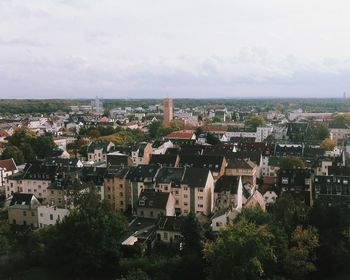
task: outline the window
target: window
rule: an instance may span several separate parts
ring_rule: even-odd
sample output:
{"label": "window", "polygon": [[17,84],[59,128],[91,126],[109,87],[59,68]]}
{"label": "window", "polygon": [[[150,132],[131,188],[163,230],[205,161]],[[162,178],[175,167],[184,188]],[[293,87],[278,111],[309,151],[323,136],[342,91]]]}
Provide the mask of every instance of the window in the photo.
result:
{"label": "window", "polygon": [[203,208],[203,205],[202,204],[198,204],[199,209],[200,208]]}
{"label": "window", "polygon": [[144,216],[144,212],[142,211],[140,211],[140,216]]}
{"label": "window", "polygon": [[35,216],[35,212],[33,210],[31,213],[32,216]]}
{"label": "window", "polygon": [[43,213],[40,213],[40,217],[43,217]]}
{"label": "window", "polygon": [[123,188],[123,184],[118,185],[121,187],[119,188]]}
{"label": "window", "polygon": [[123,192],[120,192],[120,197],[123,197]]}
{"label": "window", "polygon": [[188,187],[184,187],[184,190],[187,191],[188,189]]}
{"label": "window", "polygon": [[188,195],[186,194],[184,194],[184,198],[188,198]]}
{"label": "window", "polygon": [[203,189],[201,188],[198,189],[199,192],[203,192]]}
{"label": "window", "polygon": [[50,220],[53,220],[53,214],[50,214]]}
{"label": "window", "polygon": [[164,232],[164,239],[167,240],[168,238],[168,233],[166,232]]}
{"label": "window", "polygon": [[203,196],[198,196],[198,200],[203,200]]}
{"label": "window", "polygon": [[188,203],[186,202],[184,202],[184,206],[188,206]]}
{"label": "window", "polygon": [[27,216],[27,215],[26,211],[23,211],[23,216]]}
{"label": "window", "polygon": [[124,204],[123,201],[120,201],[120,205],[123,205]]}
{"label": "window", "polygon": [[150,211],[150,216],[153,217],[153,211]]}

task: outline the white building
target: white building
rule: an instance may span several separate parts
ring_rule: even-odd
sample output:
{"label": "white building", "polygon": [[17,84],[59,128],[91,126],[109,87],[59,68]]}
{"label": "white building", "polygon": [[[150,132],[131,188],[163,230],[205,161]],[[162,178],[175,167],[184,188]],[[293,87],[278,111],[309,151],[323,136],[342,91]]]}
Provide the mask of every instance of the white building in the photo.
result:
{"label": "white building", "polygon": [[55,225],[58,221],[62,221],[63,218],[69,215],[69,210],[65,208],[61,208],[54,206],[44,205],[46,206],[39,206],[37,210],[38,212],[38,224],[40,228],[50,225]]}

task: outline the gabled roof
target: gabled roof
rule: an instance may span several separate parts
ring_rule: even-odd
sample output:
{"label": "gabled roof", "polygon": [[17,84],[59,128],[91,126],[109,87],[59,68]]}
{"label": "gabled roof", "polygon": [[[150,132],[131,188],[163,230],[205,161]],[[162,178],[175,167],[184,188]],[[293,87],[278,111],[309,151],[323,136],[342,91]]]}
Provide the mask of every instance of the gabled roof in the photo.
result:
{"label": "gabled roof", "polygon": [[212,171],[215,172],[219,172],[224,162],[224,156],[217,155],[181,155],[180,158],[179,166],[181,167],[185,167],[187,166],[191,167],[204,168],[208,168]]}
{"label": "gabled roof", "polygon": [[139,166],[132,167],[130,171],[127,176],[132,182],[142,182],[151,180],[152,182],[159,168],[159,167],[155,165],[137,165]]}
{"label": "gabled roof", "polygon": [[74,158],[64,159],[66,158],[52,157],[47,157],[49,158],[45,158],[44,164],[48,166],[67,166],[65,167],[72,166],[77,166],[79,159]]}
{"label": "gabled roof", "polygon": [[183,217],[169,216],[161,216],[157,222],[157,228],[158,230],[176,232],[181,232],[181,230],[184,218]]}
{"label": "gabled roof", "polygon": [[167,192],[157,192],[153,190],[142,190],[140,194],[138,202],[138,207],[141,208],[165,209],[166,209],[167,204],[169,197],[171,194]]}
{"label": "gabled roof", "polygon": [[166,139],[192,139],[194,132],[193,130],[179,130],[181,131],[176,131],[169,134],[164,137]]}
{"label": "gabled roof", "polygon": [[178,158],[178,155],[174,154],[167,154],[169,155],[161,154],[152,154],[150,160],[149,164],[153,164],[162,166],[165,165],[170,167],[174,167]]}
{"label": "gabled roof", "polygon": [[11,172],[17,170],[17,167],[13,159],[13,158],[10,159],[0,160],[0,168],[2,168],[7,172]]}
{"label": "gabled roof", "polygon": [[122,179],[125,178],[130,170],[130,168],[124,167],[116,167],[118,168],[109,169],[107,172],[105,177],[108,178],[118,178]]}
{"label": "gabled roof", "polygon": [[210,170],[206,168],[187,167],[181,183],[184,184],[188,185],[190,187],[205,187],[208,177]]}
{"label": "gabled roof", "polygon": [[155,179],[157,183],[171,183],[174,185],[180,185],[182,179],[185,171],[185,168],[178,168],[166,167],[162,167],[157,174],[156,179]]}
{"label": "gabled roof", "polygon": [[214,192],[219,193],[225,191],[225,192],[229,192],[232,194],[237,194],[239,182],[239,177],[237,176],[229,176],[223,175],[225,176],[222,176],[216,181],[215,186]]}
{"label": "gabled roof", "polygon": [[244,160],[239,158],[229,160],[227,168],[232,169],[247,169],[251,170],[254,169],[255,165],[252,161],[248,160]]}
{"label": "gabled roof", "polygon": [[36,196],[34,194],[24,193],[14,193],[11,200],[10,205],[10,206],[17,205],[21,205],[30,206],[31,204],[32,198]]}

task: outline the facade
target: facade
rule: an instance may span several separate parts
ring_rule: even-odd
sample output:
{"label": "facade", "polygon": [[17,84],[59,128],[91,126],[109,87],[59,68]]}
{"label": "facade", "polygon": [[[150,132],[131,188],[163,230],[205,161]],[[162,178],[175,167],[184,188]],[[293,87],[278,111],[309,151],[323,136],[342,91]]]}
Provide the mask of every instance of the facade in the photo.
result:
{"label": "facade", "polygon": [[214,206],[214,178],[211,171],[207,168],[202,168],[188,167],[185,169],[185,173],[181,182],[181,189],[178,194],[183,198],[179,202],[181,210],[181,214],[186,215],[190,212],[193,212],[197,214],[202,214],[206,216],[213,212]]}
{"label": "facade", "polygon": [[164,109],[164,113],[163,124],[168,127],[173,119],[173,100],[170,98],[165,98],[163,102]]}
{"label": "facade", "polygon": [[181,233],[181,227],[183,222],[183,218],[182,217],[170,216],[161,216],[157,222],[157,241],[161,241],[167,243],[180,242],[183,237]]}
{"label": "facade", "polygon": [[157,192],[153,190],[145,190],[140,193],[140,195],[137,206],[137,216],[147,218],[153,219],[157,219],[163,216],[175,216],[175,199],[171,193],[163,192]]}
{"label": "facade", "polygon": [[89,161],[100,162],[106,162],[107,160],[107,154],[112,151],[112,149],[115,145],[111,142],[100,141],[96,141],[91,143],[88,148],[88,159]]}
{"label": "facade", "polygon": [[104,197],[107,202],[111,205],[111,207],[117,211],[126,212],[131,206],[131,185],[130,180],[127,176],[128,172],[129,172],[129,168],[120,168],[118,169],[109,170],[107,174],[104,179]]}
{"label": "facade", "polygon": [[346,206],[350,207],[350,176],[333,175],[329,176],[314,176],[315,198],[317,200],[321,200],[329,204],[342,204]]}
{"label": "facade", "polygon": [[40,205],[39,201],[35,195],[26,193],[14,193],[11,200],[10,205],[8,208],[8,220],[9,224],[15,225],[26,226],[30,226],[34,228],[38,228],[38,216],[37,209]]}
{"label": "facade", "polygon": [[243,205],[243,186],[241,177],[235,176],[228,176],[224,175],[218,179],[215,183],[214,196],[214,212],[220,211],[224,209],[226,210],[231,209],[241,209]]}
{"label": "facade", "polygon": [[133,147],[131,155],[132,160],[132,164],[135,166],[137,166],[141,164],[148,164],[150,160],[150,156],[152,152],[152,145],[149,143],[141,143]]}
{"label": "facade", "polygon": [[42,228],[50,225],[54,225],[59,221],[60,221],[65,217],[69,215],[69,210],[65,208],[61,208],[56,206],[42,205],[37,208],[38,215],[38,224],[39,228]]}
{"label": "facade", "polygon": [[349,135],[350,135],[350,127],[346,124],[338,124],[330,123],[328,128],[330,133],[330,138],[335,141],[337,142],[344,139]]}
{"label": "facade", "polygon": [[14,174],[18,172],[18,170],[16,164],[12,158],[11,159],[1,160],[0,161],[0,191],[5,191],[5,181],[6,177]]}
{"label": "facade", "polygon": [[256,187],[256,179],[258,176],[258,168],[256,164],[254,164],[251,160],[235,159],[230,161],[229,162],[225,174],[229,176],[241,176],[243,185],[248,185],[252,187]]}
{"label": "facade", "polygon": [[271,126],[267,126],[263,127],[257,127],[256,133],[256,137],[255,141],[258,142],[263,142],[273,131],[273,127]]}

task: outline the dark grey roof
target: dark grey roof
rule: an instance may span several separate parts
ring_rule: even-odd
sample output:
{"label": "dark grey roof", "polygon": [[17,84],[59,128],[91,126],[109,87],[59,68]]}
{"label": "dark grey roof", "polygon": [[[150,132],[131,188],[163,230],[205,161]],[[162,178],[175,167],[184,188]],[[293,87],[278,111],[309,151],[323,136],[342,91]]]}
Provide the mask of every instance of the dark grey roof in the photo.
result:
{"label": "dark grey roof", "polygon": [[79,160],[75,158],[66,159],[57,157],[49,157],[45,159],[44,164],[48,166],[64,166],[68,167],[69,166],[74,167],[78,165]]}
{"label": "dark grey roof", "polygon": [[331,129],[350,129],[350,128],[347,124],[343,123],[329,123],[329,124],[328,128]]}
{"label": "dark grey roof", "polygon": [[229,192],[232,194],[237,194],[238,187],[239,181],[239,177],[237,176],[228,176],[224,175],[226,176],[222,176],[216,181],[215,186],[214,192],[219,193],[224,191],[225,192]]}
{"label": "dark grey roof", "polygon": [[11,200],[10,205],[10,206],[17,205],[23,205],[30,206],[31,204],[32,196],[33,198],[34,194],[24,193],[14,193]]}
{"label": "dark grey roof", "polygon": [[185,170],[185,168],[180,168],[162,167],[157,174],[156,179],[156,183],[170,183],[174,186],[179,186],[183,177]]}
{"label": "dark grey roof", "polygon": [[182,182],[182,184],[185,184],[189,186],[190,187],[205,187],[208,177],[210,170],[207,168],[202,168],[188,167],[185,169],[185,173]]}
{"label": "dark grey roof", "polygon": [[159,230],[175,232],[181,232],[181,230],[184,218],[183,217],[169,216],[161,216],[157,222],[157,229]]}
{"label": "dark grey roof", "polygon": [[177,154],[152,154],[151,157],[150,162],[148,163],[162,166],[166,165],[164,166],[174,167],[176,163],[178,156]]}
{"label": "dark grey roof", "polygon": [[142,208],[165,209],[170,195],[170,193],[166,192],[157,192],[153,190],[143,190],[140,194],[138,204],[138,208]]}
{"label": "dark grey roof", "polygon": [[132,167],[127,177],[132,181],[135,182],[144,182],[145,180],[148,181],[153,181],[157,172],[159,168],[158,166],[154,165],[139,165],[135,167]]}
{"label": "dark grey roof", "polygon": [[190,167],[205,168],[209,168],[211,171],[216,172],[220,171],[223,163],[224,161],[224,156],[216,155],[181,155],[180,158],[179,166],[181,167],[185,167],[189,166]]}

